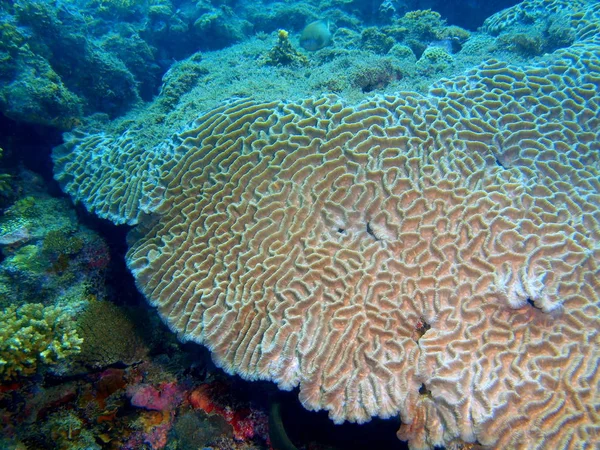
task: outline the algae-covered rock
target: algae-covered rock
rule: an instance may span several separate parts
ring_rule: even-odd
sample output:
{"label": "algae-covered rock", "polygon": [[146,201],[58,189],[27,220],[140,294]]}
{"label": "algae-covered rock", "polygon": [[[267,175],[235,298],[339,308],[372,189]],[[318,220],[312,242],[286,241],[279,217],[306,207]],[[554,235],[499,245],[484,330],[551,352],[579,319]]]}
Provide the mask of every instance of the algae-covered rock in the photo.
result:
{"label": "algae-covered rock", "polygon": [[539,12],[534,18],[517,20],[518,21],[505,27],[499,34],[497,41],[500,48],[506,49],[519,55],[526,58],[530,58],[553,52],[557,49],[567,47],[572,44],[575,39],[575,33],[566,17],[558,13],[544,12]]}
{"label": "algae-covered rock", "polygon": [[455,24],[470,30],[475,30],[480,27],[485,19],[496,12],[514,5],[522,0],[479,0],[459,1],[437,0],[428,0],[425,2],[422,0],[397,0],[392,3],[394,3],[396,14],[402,14],[420,8],[424,6],[438,12],[449,21]]}
{"label": "algae-covered rock", "polygon": [[[119,11],[119,4],[131,14],[137,8],[129,8],[126,0],[100,1],[75,6],[50,2],[24,0],[17,2],[0,2],[0,13],[4,22],[0,27],[0,98],[0,109],[6,116],[18,121],[47,125],[62,129],[70,129],[77,125],[84,115],[99,111],[115,116],[122,114],[138,102],[142,93],[147,100],[154,94],[160,77],[153,52],[140,36],[137,28],[117,27],[120,41],[118,45],[109,45],[115,41],[110,39],[112,26],[108,26],[115,18],[104,17],[97,10]],[[79,8],[96,9],[95,14],[88,14]],[[119,16],[119,21],[126,18]]]}
{"label": "algae-covered rock", "polygon": [[361,89],[362,92],[369,92],[385,88],[392,82],[402,77],[402,70],[389,58],[372,58],[356,65],[351,72],[350,78],[353,85]]}
{"label": "algae-covered rock", "polygon": [[452,55],[448,53],[448,51],[441,47],[433,46],[427,48],[423,53],[421,57],[416,63],[417,71],[425,73],[445,71],[454,61]]}
{"label": "algae-covered rock", "polygon": [[95,11],[99,15],[108,19],[122,19],[133,18],[142,12],[143,3],[136,0],[87,0],[87,6]]}
{"label": "algae-covered rock", "polygon": [[451,52],[459,52],[463,44],[469,39],[470,35],[469,31],[454,25],[448,25],[438,12],[430,10],[414,10],[406,13],[403,17],[393,20],[391,24],[382,28],[382,32],[392,37],[398,42],[411,47],[416,56],[420,57],[427,47],[433,43],[443,43],[442,45],[449,47]]}
{"label": "algae-covered rock", "polygon": [[157,102],[161,108],[167,111],[175,105],[183,95],[189,92],[198,82],[200,78],[209,73],[208,69],[201,64],[202,60],[202,53],[196,53],[186,60],[175,63],[163,77],[159,95]]}
{"label": "algae-covered rock", "polygon": [[252,29],[251,23],[237,16],[231,8],[222,5],[219,9],[214,9],[200,16],[193,24],[193,31],[196,37],[196,40],[201,48],[216,49],[225,47],[242,40],[249,35]]}
{"label": "algae-covered rock", "polygon": [[361,48],[379,54],[385,54],[394,46],[395,42],[394,38],[388,35],[375,26],[364,29],[361,35]]}
{"label": "algae-covered rock", "polygon": [[14,58],[14,76],[13,80],[0,86],[0,109],[9,117],[15,120],[48,125],[63,129],[69,129],[76,125],[83,111],[84,103],[82,99],[66,87],[62,79],[44,58],[35,54],[26,47],[18,52]]}
{"label": "algae-covered rock", "polygon": [[105,295],[103,283],[105,270],[110,258],[107,246],[98,234],[79,224],[73,207],[66,199],[50,197],[41,187],[36,185],[39,180],[24,173],[15,178],[15,184],[29,183],[22,197],[11,205],[0,219],[0,248],[4,257],[0,264],[0,307],[33,302],[47,304],[78,302],[90,296],[102,297]]}
{"label": "algae-covered rock", "polygon": [[49,415],[41,428],[44,437],[47,444],[58,450],[101,450],[102,448],[97,441],[94,431],[74,410],[62,409]]}

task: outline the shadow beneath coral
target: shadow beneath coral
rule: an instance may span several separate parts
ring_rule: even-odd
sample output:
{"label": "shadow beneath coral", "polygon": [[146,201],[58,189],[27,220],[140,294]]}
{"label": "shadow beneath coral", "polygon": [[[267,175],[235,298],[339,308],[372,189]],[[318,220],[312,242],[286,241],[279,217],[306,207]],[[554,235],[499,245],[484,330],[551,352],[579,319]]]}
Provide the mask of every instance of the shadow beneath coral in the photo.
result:
{"label": "shadow beneath coral", "polygon": [[397,439],[396,432],[400,426],[399,417],[386,420],[376,418],[365,424],[360,424],[345,423],[341,425],[335,425],[328,417],[326,411],[312,412],[304,409],[298,400],[298,392],[295,390],[291,392],[282,392],[279,397],[281,405],[281,418],[287,434],[293,443],[299,448],[309,448],[335,450],[363,450],[369,448],[392,450],[401,450],[408,449],[408,444]]}

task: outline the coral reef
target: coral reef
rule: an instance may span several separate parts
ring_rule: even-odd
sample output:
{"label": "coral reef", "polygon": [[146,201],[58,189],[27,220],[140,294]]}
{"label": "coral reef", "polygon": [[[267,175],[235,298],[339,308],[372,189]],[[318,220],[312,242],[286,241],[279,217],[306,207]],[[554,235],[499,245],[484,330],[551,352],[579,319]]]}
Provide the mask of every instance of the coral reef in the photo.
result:
{"label": "coral reef", "polygon": [[264,412],[251,407],[242,408],[235,409],[231,407],[232,401],[231,394],[227,385],[221,382],[215,382],[201,385],[190,391],[188,395],[188,401],[193,409],[204,411],[206,414],[219,416],[232,426],[234,438],[240,441],[244,441],[259,436],[266,440],[267,432],[267,418]]}
{"label": "coral reef", "polygon": [[[455,54],[470,34],[464,29],[454,26],[446,26],[439,13],[431,10],[413,10],[421,5],[411,1],[383,2],[379,5],[354,1],[302,2],[272,2],[264,0],[248,4],[241,2],[155,0],[141,3],[128,0],[99,0],[51,2],[21,1],[0,3],[0,10],[3,20],[0,31],[0,112],[18,121],[47,125],[65,130],[77,127],[95,113],[102,112],[113,118],[125,114],[144,101],[151,101],[160,86],[160,78],[174,62],[184,59],[197,52],[220,49],[242,42],[246,45],[255,33],[271,33],[279,28],[288,30],[312,50],[326,46],[332,41],[328,24],[363,34],[362,49],[384,55],[395,42],[410,46],[418,58],[432,40],[448,40]],[[569,39],[568,28],[555,22],[545,28],[547,48],[565,46]],[[383,20],[387,25],[379,28],[373,26],[375,17]],[[429,6],[445,7],[439,2],[428,2]],[[501,2],[484,8],[502,7]],[[337,48],[354,49],[340,44]]]}
{"label": "coral reef", "polygon": [[510,25],[503,28],[498,38],[498,46],[526,57],[533,57],[552,52],[560,48],[567,47],[572,44],[575,39],[575,32],[570,26],[569,21],[561,14],[554,12],[548,12],[547,14],[541,15],[537,15],[534,23],[528,23],[534,19],[528,18],[524,18]]}
{"label": "coral reef", "polygon": [[53,126],[63,129],[68,129],[78,124],[78,120],[82,113],[83,100],[67,88],[63,81],[46,60],[39,56],[34,54],[25,47],[16,58],[15,65],[16,75],[10,83],[3,83],[0,89],[0,108],[7,116],[16,120]]}
{"label": "coral reef", "polygon": [[443,47],[432,46],[425,49],[425,50],[419,59],[416,64],[417,70],[427,73],[428,72],[441,72],[454,62],[452,55],[447,52]]}
{"label": "coral reef", "polygon": [[45,306],[41,304],[26,304],[20,307],[10,306],[0,311],[0,358],[0,383],[19,377],[33,375],[42,367],[59,364],[80,351],[82,340],[78,335],[72,320],[73,313],[64,307],[54,306]]}
{"label": "coral reef", "polygon": [[[255,405],[241,394],[239,390],[248,390],[247,386],[238,387],[213,369],[202,375],[196,373],[194,377],[189,377],[189,364],[163,364],[144,362],[139,365],[122,368],[112,368],[82,377],[73,377],[48,386],[20,383],[4,384],[0,386],[0,413],[3,435],[12,439],[0,439],[3,448],[49,448],[63,450],[112,448],[127,449],[200,448],[211,445],[217,448],[266,448],[267,437],[265,406]],[[202,386],[210,386],[207,399],[214,405],[211,413],[207,413],[188,399]]]}
{"label": "coral reef", "polygon": [[302,65],[308,65],[308,59],[303,55],[294,49],[289,39],[289,33],[282,29],[277,32],[278,40],[275,46],[267,53],[262,61],[263,64],[273,66]]}
{"label": "coral reef", "polygon": [[361,48],[368,51],[372,51],[379,54],[386,54],[393,47],[396,42],[395,39],[383,32],[378,27],[369,27],[362,31],[361,38]]}
{"label": "coral reef", "polygon": [[251,23],[244,19],[237,16],[230,7],[224,5],[216,9],[210,11],[201,15],[193,24],[193,29],[197,37],[199,42],[204,44],[203,47],[211,49],[225,47],[241,40],[249,35],[253,27]]}
{"label": "coral reef", "polygon": [[402,69],[394,63],[394,61],[390,58],[374,59],[370,58],[357,64],[351,70],[348,78],[351,84],[359,88],[363,92],[369,92],[385,88],[394,81],[402,78]]}
{"label": "coral reef", "polygon": [[174,433],[177,437],[177,440],[183,448],[205,448],[211,444],[215,444],[219,441],[214,437],[221,436],[232,437],[231,428],[223,417],[216,415],[207,415],[201,412],[191,411],[178,417],[174,423],[173,428]]}
{"label": "coral reef", "polygon": [[[16,120],[47,125],[68,130],[79,124],[85,115],[97,112],[105,112],[113,117],[125,113],[141,99],[149,100],[156,94],[161,76],[166,70],[165,61],[174,56],[187,56],[198,50],[198,36],[205,36],[204,42],[228,45],[244,35],[239,25],[232,29],[231,21],[226,16],[216,27],[213,21],[204,26],[196,25],[197,31],[172,10],[170,3],[157,4],[153,1],[143,5],[136,2],[96,0],[77,5],[66,2],[49,3],[24,0],[15,3],[1,2],[0,10],[4,20],[0,32],[2,39],[0,46],[0,109],[5,115]],[[165,40],[179,45],[161,45],[161,38],[178,37],[183,35],[186,39]],[[200,15],[201,11],[192,9],[190,13]],[[215,36],[226,32],[232,36]],[[198,17],[197,24],[206,23]]]}
{"label": "coral reef", "polygon": [[310,5],[304,2],[273,2],[267,5],[262,4],[258,2],[252,2],[248,7],[246,12],[248,20],[252,23],[255,31],[258,32],[270,33],[278,29],[287,29],[300,32],[306,25],[324,17],[319,14],[320,11],[327,11],[326,5]]}
{"label": "coral reef", "polygon": [[49,416],[42,429],[42,430],[52,441],[53,447],[60,450],[101,450],[102,448],[96,440],[93,434],[86,425],[83,419],[76,414],[71,410],[59,410]]}
{"label": "coral reef", "polygon": [[42,181],[29,173],[23,172],[14,178],[15,183],[27,185],[18,200],[6,210],[4,215],[0,220],[0,245],[4,258],[0,265],[0,306],[17,305],[27,302],[48,304],[76,302],[92,297],[102,298],[105,294],[103,285],[104,275],[103,271],[109,263],[108,248],[99,236],[79,223],[73,208],[66,199],[59,199],[48,196]]}
{"label": "coral reef", "polygon": [[[10,19],[9,26],[13,29],[9,55],[12,71],[0,91],[0,107],[7,116],[18,120],[43,124],[68,129],[76,125],[84,112],[89,112],[93,109],[108,112],[114,115],[120,113],[137,101],[138,97],[134,79],[119,59],[104,52],[98,44],[87,40],[85,36],[88,25],[82,16],[73,14],[63,6],[41,2],[24,1],[8,6],[5,2],[0,5],[1,13]],[[21,45],[16,45],[21,40]]]}
{"label": "coral reef", "polygon": [[382,32],[389,36],[393,37],[397,42],[410,47],[419,59],[430,44],[434,43],[438,46],[443,43],[448,47],[451,53],[457,52],[461,49],[463,44],[469,39],[470,33],[466,30],[454,25],[448,26],[439,13],[429,10],[415,10],[407,13],[401,18],[393,20],[391,25],[382,28]]}
{"label": "coral reef", "polygon": [[[137,324],[132,317],[133,314],[107,301],[90,300],[84,307],[82,312],[78,314],[75,326],[79,334],[84,340],[80,347],[81,351],[74,360],[74,370],[80,366],[96,369],[119,363],[130,365],[143,360],[148,351],[147,344],[147,337],[142,335],[139,320]],[[137,312],[138,316],[145,316]]]}
{"label": "coral reef", "polygon": [[187,60],[174,64],[164,76],[162,80],[162,84],[159,98],[157,102],[158,106],[165,111],[172,109],[179,101],[182,96],[190,91],[198,82],[201,77],[210,73],[207,69],[201,65],[202,57],[201,53],[196,53]]}
{"label": "coral reef", "polygon": [[[220,2],[154,1],[127,8],[128,2],[90,1],[77,5],[70,2],[40,4],[30,0],[22,0],[15,5],[0,3],[6,21],[0,29],[3,38],[0,47],[0,109],[6,116],[20,121],[37,123],[68,130],[83,125],[91,128],[106,124],[106,117],[94,113],[103,112],[111,118],[128,113],[143,100],[151,101],[158,92],[163,74],[168,85],[174,87],[173,73],[176,66],[181,84],[173,91],[158,95],[155,114],[142,119],[138,109],[121,123],[131,123],[131,116],[137,116],[146,127],[148,118],[157,128],[148,134],[162,138],[186,122],[168,123],[172,109],[185,108],[182,93],[197,89],[186,102],[202,109],[215,106],[220,99],[236,95],[269,95],[279,91],[283,98],[291,92],[300,99],[300,88],[308,94],[316,91],[340,93],[352,99],[369,90],[348,79],[343,60],[347,58],[359,63],[376,55],[396,56],[390,50],[395,45],[409,46],[417,57],[436,39],[446,44],[456,63],[423,71],[407,60],[393,62],[396,66],[403,62],[402,77],[393,77],[389,83],[372,83],[376,90],[425,90],[436,79],[458,73],[489,56],[496,56],[515,47],[509,43],[482,49],[476,54],[463,55],[460,51],[470,34],[462,28],[447,25],[438,13],[430,10],[411,11],[404,16],[392,15],[386,19],[387,26],[365,26],[365,18],[372,18],[372,12],[353,2],[283,3],[224,4]],[[320,24],[334,23],[335,35],[332,44],[310,55],[311,65],[307,65],[303,55],[268,48],[264,32],[271,33],[278,28],[289,30],[291,51],[302,42],[301,32],[305,24],[318,20]],[[548,19],[546,29],[540,29],[549,45],[565,45],[569,40],[569,28],[557,20]],[[204,54],[200,65],[197,56],[183,60],[201,50],[220,49],[237,43],[241,43],[230,52]],[[256,67],[256,58],[264,60],[270,49],[273,55],[264,67]],[[293,71],[279,70],[267,71],[268,67],[283,68],[291,61],[295,62]],[[247,38],[258,31],[256,38]],[[522,51],[518,58],[526,58]]]}
{"label": "coral reef", "polygon": [[[540,3],[565,10],[574,29],[575,45],[524,65],[487,60],[462,74],[433,84],[425,96],[412,92],[374,96],[357,104],[329,96],[296,100],[230,100],[204,114],[189,107],[188,126],[154,147],[135,145],[136,134],[73,134],[54,154],[56,177],[67,192],[101,217],[139,227],[130,235],[127,261],[139,288],[179,337],[209,346],[215,361],[229,373],[276,382],[283,390],[299,386],[299,398],[308,409],[326,409],[335,422],[401,415],[402,425],[398,435],[414,449],[465,443],[512,449],[524,441],[533,447],[583,446],[598,434],[595,412],[584,405],[597,403],[600,353],[595,345],[599,323],[600,197],[597,132],[600,125],[598,84],[600,11],[598,3],[527,0],[514,10],[487,23],[504,27],[539,9]],[[439,38],[439,17],[429,11],[408,15],[422,44]],[[435,46],[431,55],[448,59]]]}
{"label": "coral reef", "polygon": [[[421,8],[425,5],[445,17],[451,22],[471,30],[475,30],[482,25],[483,21],[491,15],[499,11],[512,6],[520,2],[520,0],[496,0],[492,1],[484,0],[473,0],[465,2],[455,2],[444,0],[427,0],[425,3],[421,0],[396,0],[394,3],[394,13],[399,14],[412,11],[416,9]],[[382,5],[386,5],[388,1],[384,1]]]}
{"label": "coral reef", "polygon": [[141,13],[142,4],[134,0],[87,0],[87,6],[100,16],[108,18],[126,18],[130,16],[132,17]]}
{"label": "coral reef", "polygon": [[[5,154],[0,171],[0,319],[6,325],[0,338],[0,448],[81,449],[269,448],[265,399],[271,383],[245,384],[214,369],[204,348],[175,340],[203,342],[227,372],[273,381],[286,389],[297,385],[306,408],[328,410],[332,419],[363,422],[374,416],[402,416],[399,436],[415,448],[518,448],[524,446],[551,448],[593,445],[599,429],[592,405],[598,404],[598,263],[599,259],[598,62],[600,7],[588,0],[530,0],[492,17],[479,29],[484,12],[511,1],[482,2],[317,0],[294,2],[215,0],[63,0],[0,2],[0,106]],[[72,130],[54,154],[57,177],[70,195],[99,216],[130,225],[128,262],[138,286],[172,330],[131,291],[120,290],[132,277],[111,260],[106,242],[91,227],[98,226],[116,254],[124,252],[123,232],[48,194],[54,189],[21,166],[44,173],[47,153],[62,130]],[[37,146],[17,145],[13,125],[28,124],[26,133],[39,136]]]}
{"label": "coral reef", "polygon": [[173,382],[167,382],[155,387],[148,384],[140,384],[133,386],[127,390],[127,394],[130,398],[131,404],[136,407],[157,411],[170,411],[176,409],[183,400],[183,393],[178,385]]}

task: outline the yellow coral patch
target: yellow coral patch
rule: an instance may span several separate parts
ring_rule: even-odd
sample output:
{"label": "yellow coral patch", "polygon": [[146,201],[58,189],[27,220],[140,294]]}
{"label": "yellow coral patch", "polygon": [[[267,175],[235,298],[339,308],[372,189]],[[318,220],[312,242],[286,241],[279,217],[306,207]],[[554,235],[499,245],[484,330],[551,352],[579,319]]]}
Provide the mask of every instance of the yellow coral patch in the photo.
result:
{"label": "yellow coral patch", "polygon": [[79,352],[82,341],[73,325],[72,317],[63,308],[56,306],[45,306],[41,304],[26,304],[20,307],[11,306],[0,312],[0,376],[0,382],[36,373],[39,368],[44,365],[54,365]]}

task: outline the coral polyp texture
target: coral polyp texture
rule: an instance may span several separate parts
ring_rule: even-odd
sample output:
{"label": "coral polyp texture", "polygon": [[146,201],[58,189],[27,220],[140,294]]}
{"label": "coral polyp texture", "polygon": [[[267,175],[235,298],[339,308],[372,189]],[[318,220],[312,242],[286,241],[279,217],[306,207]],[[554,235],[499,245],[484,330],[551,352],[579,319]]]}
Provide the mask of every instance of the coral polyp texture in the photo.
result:
{"label": "coral polyp texture", "polygon": [[[598,440],[600,429],[598,366],[600,362],[600,73],[599,44],[600,4],[582,5],[570,16],[578,37],[575,44],[525,68],[490,60],[458,77],[436,83],[427,96],[405,92],[349,104],[337,97],[267,102],[239,99],[203,114],[165,143],[150,149],[136,146],[133,132],[120,136],[74,134],[55,152],[56,176],[66,191],[100,215],[119,223],[135,224],[127,260],[139,288],[179,337],[206,345],[221,368],[249,379],[273,380],[284,390],[299,386],[300,399],[307,409],[326,409],[333,421],[367,422],[372,416],[389,417],[399,414],[403,422],[397,435],[414,449],[474,442],[490,448],[582,448]],[[541,2],[524,2],[519,8],[535,7]]]}

